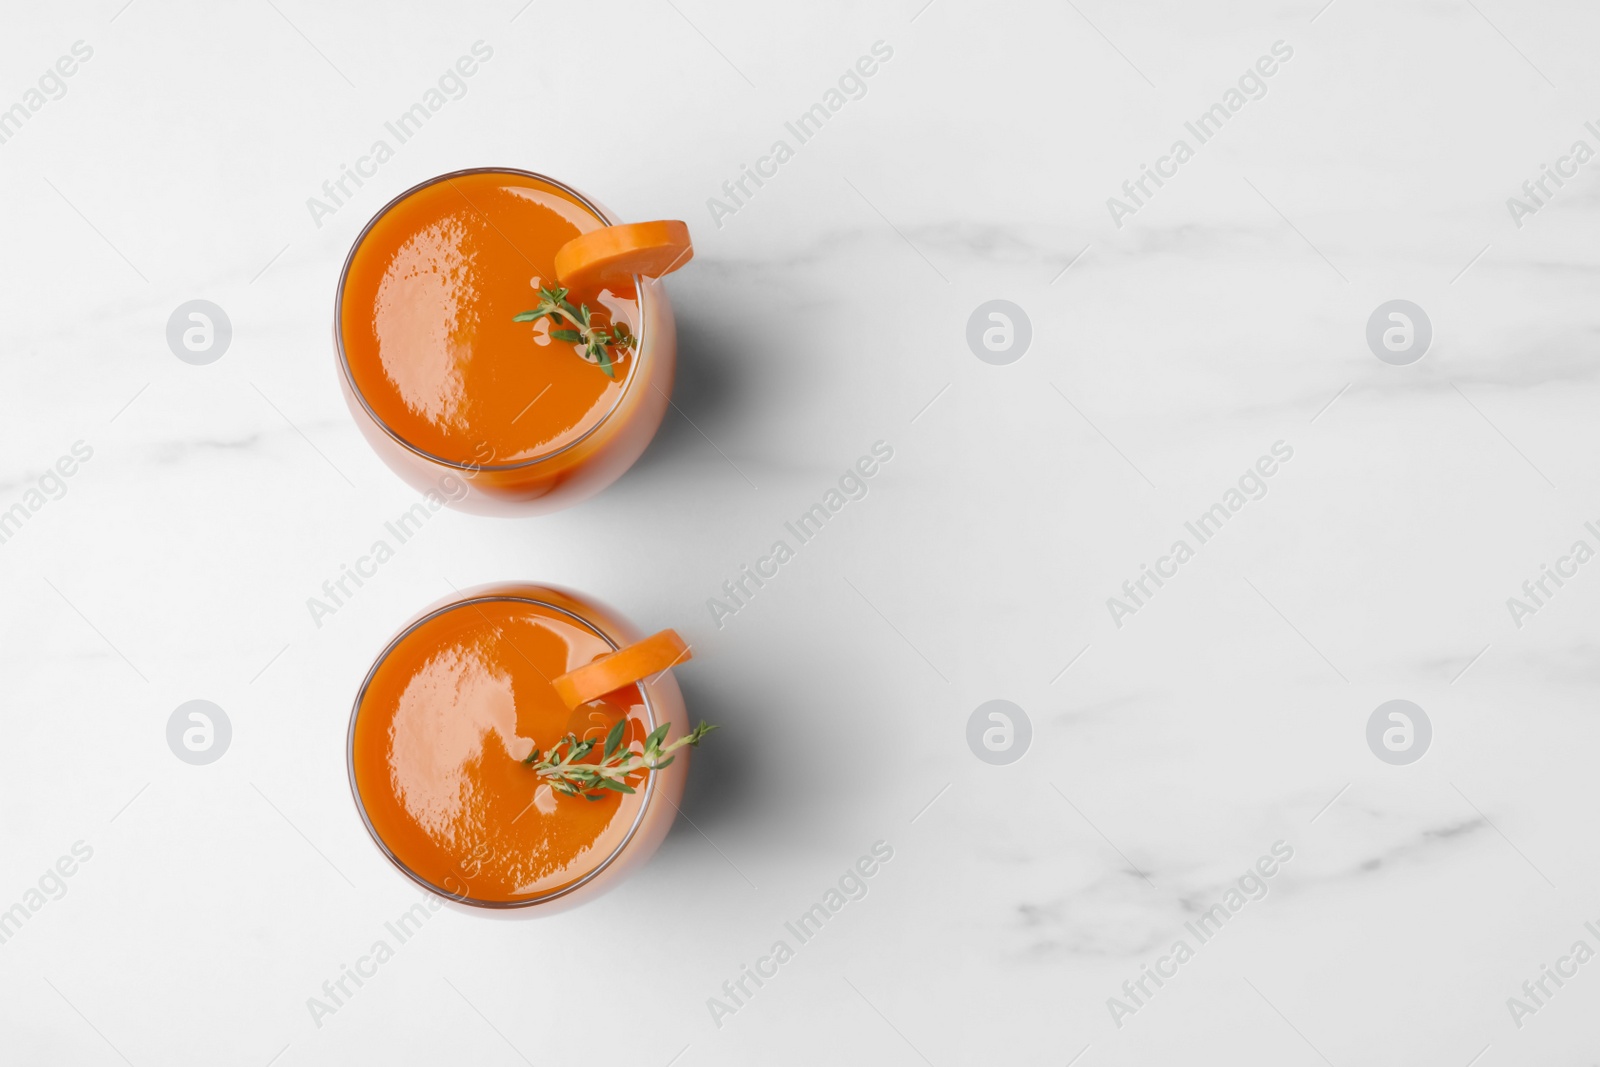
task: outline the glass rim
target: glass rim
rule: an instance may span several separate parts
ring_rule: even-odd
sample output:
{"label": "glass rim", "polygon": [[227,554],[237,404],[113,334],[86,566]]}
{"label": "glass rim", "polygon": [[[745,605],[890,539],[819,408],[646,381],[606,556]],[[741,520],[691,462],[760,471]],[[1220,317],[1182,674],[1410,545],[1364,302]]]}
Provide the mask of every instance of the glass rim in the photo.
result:
{"label": "glass rim", "polygon": [[[449,612],[478,603],[506,601],[528,604],[548,609],[575,622],[604,641],[615,651],[622,647],[615,639],[590,620],[560,605],[533,597],[507,593],[486,593],[466,596],[429,611],[393,637],[374,660],[358,690],[347,730],[347,773],[354,803],[369,836],[392,865],[424,889],[448,900],[486,909],[507,910],[529,907],[565,896],[586,885],[618,860],[634,840],[650,808],[656,790],[656,774],[648,774],[639,808],[625,835],[610,853],[589,871],[569,884],[533,897],[512,901],[485,900],[453,892],[426,879],[400,859],[372,824],[356,780],[354,745],[356,727],[365,695],[379,669],[401,643],[423,625]],[[652,731],[658,727],[656,711],[645,685],[635,682],[642,699],[648,728]]]}
{"label": "glass rim", "polygon": [[[343,332],[343,301],[348,274],[357,251],[378,221],[405,199],[428,187],[459,177],[478,174],[508,174],[544,182],[566,194],[606,226],[621,225],[620,221],[573,187],[544,174],[513,167],[474,167],[449,172],[421,181],[393,197],[368,220],[352,243],[341,270],[335,295],[334,322],[335,345],[342,377],[366,414],[387,436],[406,450],[431,463],[467,472],[521,470],[559,456],[576,447],[598,431],[620,408],[627,398],[639,371],[638,367],[628,375],[612,406],[584,432],[557,449],[513,463],[491,464],[457,461],[434,454],[409,441],[377,413],[355,380],[349,364]],[[645,279],[633,274],[640,321],[636,335],[638,342],[636,360],[642,364],[648,347],[646,325],[648,318]]]}

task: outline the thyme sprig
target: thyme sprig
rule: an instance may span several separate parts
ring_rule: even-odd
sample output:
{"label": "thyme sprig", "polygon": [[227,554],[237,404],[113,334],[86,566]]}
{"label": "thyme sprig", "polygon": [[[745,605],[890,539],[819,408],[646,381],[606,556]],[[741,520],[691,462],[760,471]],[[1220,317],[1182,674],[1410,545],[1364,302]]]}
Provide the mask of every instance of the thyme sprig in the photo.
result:
{"label": "thyme sprig", "polygon": [[602,800],[609,792],[631,794],[637,792],[627,779],[648,770],[660,770],[670,765],[676,758],[672,753],[684,745],[695,746],[716,727],[703,721],[686,735],[664,746],[671,723],[664,723],[647,736],[641,750],[621,744],[628,720],[622,718],[612,727],[605,738],[600,760],[584,763],[599,742],[595,739],[581,740],[570,732],[543,754],[536,748],[521,762],[532,767],[539,777],[548,781],[554,791],[565,796],[581,796],[590,801]]}
{"label": "thyme sprig", "polygon": [[[609,326],[593,324],[591,310],[585,305],[575,306],[567,300],[568,289],[539,287],[540,303],[534,309],[512,316],[515,322],[533,322],[548,316],[553,327],[548,333],[552,339],[583,345],[585,358],[597,364],[608,377],[615,378],[614,364],[623,352],[637,347],[637,339],[625,322],[618,321]],[[619,350],[614,358],[613,349]]]}

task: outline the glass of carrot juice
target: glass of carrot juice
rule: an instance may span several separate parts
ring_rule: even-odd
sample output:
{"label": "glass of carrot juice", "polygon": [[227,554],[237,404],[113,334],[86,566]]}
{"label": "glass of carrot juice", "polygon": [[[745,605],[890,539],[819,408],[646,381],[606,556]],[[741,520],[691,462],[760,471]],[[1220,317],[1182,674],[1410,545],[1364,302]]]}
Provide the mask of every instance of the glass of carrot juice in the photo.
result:
{"label": "glass of carrot juice", "polygon": [[457,171],[426,181],[391,200],[363,229],[344,264],[336,298],[335,336],[343,392],[361,431],[389,466],[415,488],[426,492],[454,473],[470,487],[455,506],[482,514],[554,511],[595,493],[619,477],[643,453],[663,418],[675,375],[676,342],[673,312],[659,277],[692,258],[686,227],[677,222],[621,223],[593,200],[551,178],[505,167]]}
{"label": "glass of carrot juice", "polygon": [[[357,696],[348,732],[348,769],[356,807],[379,849],[399,870],[426,889],[454,901],[482,908],[559,910],[595,896],[653,855],[675,819],[689,767],[684,742],[695,744],[701,731],[690,731],[681,693],[669,667],[688,658],[688,649],[670,629],[647,639],[612,611],[584,597],[548,586],[508,583],[472,589],[425,609],[393,638],[372,666]],[[629,773],[616,788],[585,784],[603,764],[620,765],[630,752],[651,751],[671,753],[656,769]]]}

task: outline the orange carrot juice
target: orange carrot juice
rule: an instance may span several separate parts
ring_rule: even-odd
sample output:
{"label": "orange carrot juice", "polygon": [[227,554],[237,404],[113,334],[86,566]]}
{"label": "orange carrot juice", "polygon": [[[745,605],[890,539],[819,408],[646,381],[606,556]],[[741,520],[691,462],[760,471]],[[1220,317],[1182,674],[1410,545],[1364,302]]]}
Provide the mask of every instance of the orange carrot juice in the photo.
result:
{"label": "orange carrot juice", "polygon": [[433,489],[447,473],[463,474],[470,488],[459,506],[481,512],[551,511],[594,493],[621,475],[642,453],[660,424],[672,386],[677,344],[671,309],[659,280],[623,273],[569,292],[571,306],[592,316],[590,324],[621,343],[596,350],[576,341],[572,322],[517,320],[540,305],[541,291],[557,289],[556,257],[563,246],[583,235],[620,224],[595,203],[552,179],[510,169],[480,169],[444,175],[408,190],[380,211],[359,236],[345,264],[338,295],[336,337],[346,398],[364,434],[391,467],[419,490]]}
{"label": "orange carrot juice", "polygon": [[667,724],[673,737],[682,735],[688,725],[678,686],[667,670],[569,710],[551,680],[638,640],[632,627],[594,603],[546,586],[484,586],[430,609],[404,629],[377,659],[358,696],[349,731],[349,768],[356,804],[377,844],[393,863],[420,885],[455,900],[488,908],[565,907],[597,894],[655,851],[673,821],[684,788],[687,759],[647,772],[632,793],[608,792],[598,800],[560,793],[523,761],[536,749],[547,752],[569,733],[581,739],[602,739],[621,720],[624,746]]}

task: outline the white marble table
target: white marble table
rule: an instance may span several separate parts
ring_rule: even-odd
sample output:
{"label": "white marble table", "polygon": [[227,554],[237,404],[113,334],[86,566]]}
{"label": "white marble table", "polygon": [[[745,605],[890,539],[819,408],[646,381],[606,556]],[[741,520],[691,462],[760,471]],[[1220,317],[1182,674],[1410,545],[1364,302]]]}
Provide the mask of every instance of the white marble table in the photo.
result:
{"label": "white marble table", "polygon": [[[1596,351],[1600,163],[1576,160],[1574,141],[1599,150],[1598,12],[1578,2],[1006,4],[945,0],[762,7],[712,0],[364,5],[110,1],[12,11],[0,43],[0,184],[7,210],[0,386],[0,593],[7,741],[0,759],[0,1042],[7,1062],[105,1064],[573,1063],[698,1064],[1591,1064],[1599,1055],[1600,962],[1576,960],[1575,942],[1600,951],[1595,689],[1600,565],[1571,556],[1575,541],[1600,549]],[[628,217],[688,219],[699,255],[671,284],[683,331],[676,411],[639,465],[601,497],[553,517],[501,521],[441,512],[320,628],[305,603],[416,499],[367,449],[339,398],[329,335],[333,284],[351,237],[388,196],[432,174],[492,163],[560,175]],[[370,658],[409,613],[456,588],[507,577],[554,581],[601,596],[649,628],[678,627],[699,652],[681,675],[693,712],[725,726],[697,759],[683,819],[643,873],[597,903],[555,917],[502,921],[442,910],[400,943],[386,927],[419,899],[372,848],[347,796],[343,746],[349,702]],[[894,458],[736,613],[719,619],[707,604],[881,440]],[[1367,318],[1395,298],[1424,308],[1434,336],[1421,360],[1390,366],[1368,349]],[[168,750],[167,719],[194,698],[224,708],[233,733],[222,759],[191,767]],[[220,360],[190,366],[168,350],[167,317],[196,298],[223,308],[233,333]],[[1023,308],[1032,339],[1022,359],[995,365],[967,345],[968,316],[992,298]],[[1023,708],[1032,732],[1021,760],[996,766],[968,743],[969,718],[991,699]],[[1432,726],[1423,758],[1392,765],[1366,739],[1375,708],[1414,701]],[[382,939],[394,952],[328,1013],[310,1008]],[[479,41],[492,53],[469,78],[440,80]],[[802,941],[786,924],[831,901],[838,909]],[[402,143],[385,124],[437,100]],[[839,879],[880,842],[869,880]],[[596,154],[591,128],[625,148]]]}

